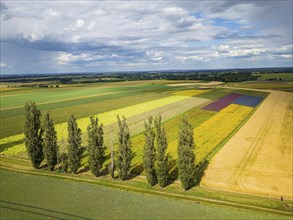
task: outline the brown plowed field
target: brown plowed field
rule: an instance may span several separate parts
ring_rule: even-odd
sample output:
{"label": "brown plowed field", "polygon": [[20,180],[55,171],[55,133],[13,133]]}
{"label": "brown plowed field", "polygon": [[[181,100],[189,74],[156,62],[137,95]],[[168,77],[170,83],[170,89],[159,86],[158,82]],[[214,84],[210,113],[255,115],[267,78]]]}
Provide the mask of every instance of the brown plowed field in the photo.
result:
{"label": "brown plowed field", "polygon": [[226,190],[252,194],[257,194],[276,197],[293,198],[293,147],[292,134],[293,100],[293,94],[284,92],[273,91],[266,99],[241,129],[229,140],[212,160],[202,181],[202,185],[215,188]]}

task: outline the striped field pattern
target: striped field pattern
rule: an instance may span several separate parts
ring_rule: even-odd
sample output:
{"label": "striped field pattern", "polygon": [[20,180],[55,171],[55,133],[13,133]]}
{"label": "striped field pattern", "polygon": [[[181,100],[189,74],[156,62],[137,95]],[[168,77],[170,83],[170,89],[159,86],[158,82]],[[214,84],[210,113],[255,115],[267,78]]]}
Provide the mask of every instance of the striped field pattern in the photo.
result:
{"label": "striped field pattern", "polygon": [[[130,122],[130,126],[132,131],[136,131],[131,134],[135,134],[142,131],[144,120],[148,118],[146,117],[162,114],[162,115],[166,121],[169,117],[173,117],[196,106],[204,103],[208,101],[207,99],[197,98],[191,98],[187,96],[172,96],[131,106],[103,113],[98,115],[100,122],[106,126],[117,122],[117,115],[123,116],[130,118],[136,116],[136,118],[133,118]],[[2,154],[9,156],[14,156],[19,153],[25,151],[24,144],[19,144],[14,146],[7,149],[4,149],[3,145],[9,145],[10,143],[22,141],[24,135],[20,134],[1,139],[0,142]],[[59,124],[55,126],[57,132],[58,138],[62,145],[66,145],[67,133],[67,122]],[[85,117],[77,120],[78,125],[84,134],[89,123],[89,118]],[[83,143],[86,144],[86,135],[83,135]]]}
{"label": "striped field pattern", "polygon": [[[151,117],[161,115],[166,132],[169,145],[168,150],[174,160],[177,156],[177,147],[178,131],[183,115],[187,115],[194,129],[194,137],[196,145],[196,161],[197,163],[213,154],[214,151],[234,131],[249,114],[261,99],[255,96],[248,95],[235,92],[228,89],[216,90],[211,89],[207,90],[193,89],[180,90],[170,87],[165,88],[162,84],[157,85],[149,84],[135,85],[133,82],[132,85],[127,87],[92,88],[86,89],[82,88],[79,93],[66,88],[64,94],[52,93],[55,95],[49,99],[50,102],[46,103],[39,98],[41,110],[48,107],[54,119],[57,118],[57,122],[55,126],[57,132],[59,148],[61,152],[66,151],[67,145],[67,125],[66,118],[72,113],[76,116],[78,125],[82,132],[82,146],[87,147],[87,138],[86,129],[89,123],[89,116],[97,116],[99,120],[104,126],[104,138],[106,146],[109,146],[110,139],[114,139],[113,141],[116,148],[117,120],[117,115],[125,115],[130,131],[132,144],[135,154],[134,163],[141,163],[144,141],[144,121]],[[23,141],[23,134],[14,132],[15,135],[7,135],[0,139],[0,154],[13,157],[27,158],[26,150]],[[17,107],[13,110],[12,100],[4,105],[12,110],[2,110],[1,121],[5,122],[12,118],[18,119],[21,126],[24,122],[19,120],[19,116],[23,118],[23,110]],[[17,101],[14,100],[16,104],[24,102],[26,94],[17,94],[10,96],[13,97],[21,96],[21,100]],[[40,93],[44,97],[49,95],[44,94],[45,91],[34,94],[35,97]],[[77,94],[82,94],[81,98],[73,96]],[[87,162],[87,157],[84,157],[83,164]],[[6,123],[5,126],[12,127],[12,124]],[[7,101],[10,95],[4,95]],[[211,99],[215,100],[210,105]]]}

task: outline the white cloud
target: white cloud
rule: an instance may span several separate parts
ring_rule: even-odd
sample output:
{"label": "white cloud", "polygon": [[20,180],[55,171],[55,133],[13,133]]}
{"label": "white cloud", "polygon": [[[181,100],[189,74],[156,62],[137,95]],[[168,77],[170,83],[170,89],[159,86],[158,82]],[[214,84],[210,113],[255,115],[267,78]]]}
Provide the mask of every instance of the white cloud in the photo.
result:
{"label": "white cloud", "polygon": [[274,55],[272,56],[282,58],[289,59],[293,59],[293,55],[291,54],[283,54],[279,55]]}
{"label": "white cloud", "polygon": [[259,41],[245,40],[235,40],[227,43],[227,44],[214,45],[210,48],[213,50],[213,56],[218,58],[221,57],[225,58],[226,57],[249,57],[258,56],[266,53],[269,49],[263,44],[259,43]]}
{"label": "white cloud", "polygon": [[73,55],[63,52],[62,52],[56,57],[58,58],[56,58],[59,64],[64,64],[71,61],[69,60],[72,58],[69,58]]}
{"label": "white cloud", "polygon": [[293,55],[291,54],[284,54],[279,56],[283,57],[281,58],[292,59],[293,57]]}
{"label": "white cloud", "polygon": [[0,63],[0,68],[12,68],[12,67],[3,62]]}
{"label": "white cloud", "polygon": [[[283,24],[290,24],[290,17],[292,13],[288,3],[281,2],[277,4],[269,2],[262,6],[256,1],[224,1],[156,1],[151,3],[143,1],[75,1],[71,2],[63,1],[37,1],[31,2],[27,1],[4,1],[5,6],[1,12],[1,41],[7,42],[20,48],[29,48],[35,50],[53,52],[56,56],[48,56],[53,66],[54,62],[62,67],[72,65],[79,65],[81,69],[85,66],[107,65],[112,66],[138,66],[167,65],[167,67],[175,66],[181,69],[188,65],[196,67],[195,62],[205,62],[207,68],[217,68],[212,61],[216,60],[221,64],[229,61],[249,57],[267,58],[271,55],[272,59],[283,59],[287,61],[292,50],[292,26]],[[272,9],[274,7],[281,10],[277,16]]]}
{"label": "white cloud", "polygon": [[49,9],[47,10],[50,16],[54,17],[58,15],[59,13],[56,11],[52,9]]}
{"label": "white cloud", "polygon": [[76,22],[76,27],[78,28],[82,28],[84,25],[85,21],[82,19],[77,19]]}
{"label": "white cloud", "polygon": [[202,56],[198,55],[195,55],[191,56],[177,56],[175,57],[178,61],[179,60],[183,62],[188,61],[203,61],[205,62],[210,60],[210,56],[206,55]]}

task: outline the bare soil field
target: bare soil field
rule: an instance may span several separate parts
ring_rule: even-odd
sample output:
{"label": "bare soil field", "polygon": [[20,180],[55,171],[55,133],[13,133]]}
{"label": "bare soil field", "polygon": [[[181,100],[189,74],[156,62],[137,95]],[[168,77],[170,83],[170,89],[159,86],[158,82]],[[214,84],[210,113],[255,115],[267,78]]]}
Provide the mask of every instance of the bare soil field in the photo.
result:
{"label": "bare soil field", "polygon": [[203,186],[245,193],[276,197],[284,196],[284,199],[293,199],[293,142],[292,137],[293,97],[291,93],[272,91],[271,93],[246,123],[223,147],[211,161],[202,182]]}

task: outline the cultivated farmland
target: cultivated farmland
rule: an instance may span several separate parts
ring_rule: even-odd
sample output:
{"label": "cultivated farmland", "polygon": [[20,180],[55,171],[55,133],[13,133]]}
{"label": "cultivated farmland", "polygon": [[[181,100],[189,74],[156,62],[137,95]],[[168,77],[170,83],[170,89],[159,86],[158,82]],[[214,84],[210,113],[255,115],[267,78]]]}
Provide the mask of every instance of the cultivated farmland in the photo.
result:
{"label": "cultivated farmland", "polygon": [[[143,147],[145,142],[144,132],[144,122],[150,116],[162,115],[163,125],[166,130],[168,145],[167,151],[171,157],[171,162],[169,168],[169,185],[162,190],[181,195],[182,191],[176,180],[178,176],[176,165],[178,138],[178,129],[184,114],[188,117],[194,132],[196,165],[205,159],[211,161],[217,153],[254,112],[256,108],[261,108],[260,103],[265,100],[268,93],[261,91],[247,90],[228,88],[216,88],[202,89],[203,83],[197,82],[186,85],[184,81],[139,81],[137,82],[124,82],[104,84],[93,84],[86,87],[79,85],[66,86],[52,89],[44,88],[23,88],[20,93],[18,89],[5,90],[1,95],[1,119],[0,160],[1,166],[16,169],[22,169],[31,172],[32,170],[23,141],[23,135],[24,111],[22,105],[27,101],[36,101],[39,108],[43,114],[49,110],[55,122],[60,152],[67,152],[67,120],[70,114],[75,114],[77,122],[82,131],[82,147],[85,149],[80,169],[81,173],[75,176],[78,178],[104,182],[108,184],[113,182],[108,175],[95,179],[87,169],[88,161],[86,148],[87,144],[86,128],[89,123],[89,116],[98,116],[100,122],[104,124],[104,137],[106,148],[106,160],[102,169],[106,170],[110,161],[110,152],[109,147],[112,139],[115,149],[117,149],[117,115],[125,115],[129,126],[134,155],[130,171],[134,176],[139,176],[130,181],[121,182],[117,180],[117,185],[134,186],[139,190],[150,189],[145,180],[145,173],[142,168]],[[225,199],[228,203],[238,201],[241,205],[250,204],[267,208],[277,207],[276,209],[287,211],[292,209],[292,207],[275,206],[274,200],[263,203],[257,202],[259,198],[241,198],[236,194],[226,194]],[[209,188],[195,187],[188,191],[187,198],[203,197],[207,199],[211,198],[217,200],[221,197]],[[213,162],[209,167],[207,176],[204,180],[209,177],[210,167],[214,167]],[[52,173],[60,177],[65,174]],[[155,188],[156,191],[161,192],[160,188]],[[35,172],[44,172],[39,170]]]}
{"label": "cultivated farmland", "polygon": [[[81,87],[64,87],[56,93],[57,88],[52,90],[52,97],[50,97],[50,90],[46,89],[42,90],[30,91],[26,94],[14,93],[10,94],[6,92],[1,102],[5,102],[1,111],[3,114],[2,122],[8,122],[4,120],[19,120],[18,129],[21,130],[23,118],[23,108],[19,108],[19,104],[25,103],[27,96],[32,101],[36,100],[43,112],[49,110],[55,113],[51,117],[57,116],[57,120],[56,129],[58,137],[60,151],[66,151],[67,141],[67,119],[72,110],[77,108],[83,112],[77,115],[77,122],[82,131],[83,146],[87,146],[87,141],[86,128],[89,123],[89,116],[93,115],[99,117],[100,122],[104,124],[105,136],[105,144],[109,145],[110,138],[117,133],[117,115],[123,115],[127,117],[135,153],[134,163],[135,167],[140,165],[144,143],[143,126],[145,120],[150,116],[162,115],[164,125],[166,128],[169,146],[168,151],[173,158],[177,159],[177,148],[178,128],[183,115],[184,114],[188,115],[193,126],[196,145],[196,164],[204,159],[212,157],[220,147],[222,142],[226,140],[230,135],[252,111],[254,106],[249,107],[240,102],[237,105],[232,103],[240,97],[245,98],[246,91],[226,89],[216,89],[202,90],[198,88],[205,83],[191,83],[187,90],[185,83],[178,83],[170,87],[170,82],[164,82],[157,81],[147,82],[142,81],[135,84],[133,82],[123,83],[124,87],[120,87],[121,83],[97,86]],[[2,155],[25,158],[27,158],[26,150],[22,140],[24,135],[13,130],[14,135],[8,135],[0,139],[0,151]],[[251,92],[255,95],[259,95],[259,101],[264,95],[264,93]],[[14,128],[13,124],[8,123],[4,126]],[[80,89],[80,97],[77,94]],[[17,111],[11,114],[10,111]],[[114,139],[114,144],[118,141]],[[87,161],[85,157],[84,165]],[[122,100],[126,103],[121,104]],[[192,84],[193,88],[189,88]]]}
{"label": "cultivated farmland", "polygon": [[289,199],[293,199],[293,158],[292,123],[293,98],[290,93],[272,91],[265,101],[257,110],[244,126],[234,135],[212,160],[207,171],[202,184],[206,186],[252,194],[259,194],[269,196],[283,197]]}

